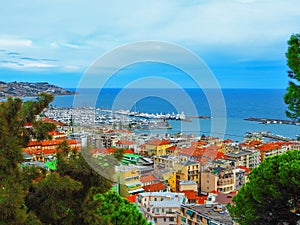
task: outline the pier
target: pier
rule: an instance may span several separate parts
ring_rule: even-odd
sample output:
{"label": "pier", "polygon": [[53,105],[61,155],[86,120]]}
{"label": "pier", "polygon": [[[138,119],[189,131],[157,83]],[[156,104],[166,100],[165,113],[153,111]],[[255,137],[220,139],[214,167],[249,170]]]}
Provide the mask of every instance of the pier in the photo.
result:
{"label": "pier", "polygon": [[279,135],[273,134],[272,133],[268,131],[263,131],[265,132],[247,132],[247,135],[251,135],[256,136],[258,135],[265,138],[268,138],[279,141],[292,141],[293,139]]}
{"label": "pier", "polygon": [[250,121],[254,121],[258,122],[262,124],[282,124],[295,125],[300,126],[300,122],[289,120],[274,119],[268,118],[254,118],[250,117],[252,118],[245,118],[244,120]]}

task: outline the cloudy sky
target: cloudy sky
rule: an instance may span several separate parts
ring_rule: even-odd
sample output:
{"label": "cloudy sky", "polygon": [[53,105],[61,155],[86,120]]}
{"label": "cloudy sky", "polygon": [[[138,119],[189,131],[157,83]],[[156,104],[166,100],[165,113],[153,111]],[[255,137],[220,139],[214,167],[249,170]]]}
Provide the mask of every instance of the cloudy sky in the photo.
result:
{"label": "cloudy sky", "polygon": [[[212,71],[221,87],[228,88],[234,87],[249,88],[286,88],[288,81],[285,54],[287,47],[287,41],[291,34],[300,32],[300,0],[294,0],[188,0],[168,0],[134,1],[112,0],[108,1],[96,0],[91,1],[57,0],[45,1],[35,0],[19,1],[13,0],[4,2],[0,9],[0,80],[7,81],[47,81],[65,87],[77,87],[78,83],[90,66],[102,56],[119,47],[132,42],[150,40],[168,42],[189,50],[201,58]],[[109,85],[114,86],[122,86],[140,77],[153,76],[161,76],[169,79],[176,73],[183,73],[171,66],[154,63],[142,63],[124,68],[112,78]],[[182,86],[190,86],[189,81],[183,76],[176,81]]]}

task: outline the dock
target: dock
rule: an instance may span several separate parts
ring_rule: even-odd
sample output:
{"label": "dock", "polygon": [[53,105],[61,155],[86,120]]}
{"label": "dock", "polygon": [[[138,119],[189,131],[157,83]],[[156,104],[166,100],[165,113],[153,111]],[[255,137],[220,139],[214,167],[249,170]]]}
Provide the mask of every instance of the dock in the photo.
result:
{"label": "dock", "polygon": [[251,121],[260,122],[258,123],[265,124],[282,124],[293,125],[300,126],[300,122],[289,120],[274,119],[268,118],[256,118],[250,117],[252,118],[246,118],[243,120]]}

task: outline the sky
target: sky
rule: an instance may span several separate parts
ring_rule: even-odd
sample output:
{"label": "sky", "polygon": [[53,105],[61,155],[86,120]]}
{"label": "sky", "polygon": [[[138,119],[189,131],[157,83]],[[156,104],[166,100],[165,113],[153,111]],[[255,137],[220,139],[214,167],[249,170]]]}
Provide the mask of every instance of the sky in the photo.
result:
{"label": "sky", "polygon": [[[14,81],[24,81],[33,82],[46,81],[63,87],[70,88],[78,87],[81,81],[93,64],[110,52],[119,48],[135,42],[152,41],[168,43],[189,51],[201,59],[214,75],[220,87],[225,88],[286,88],[288,84],[287,70],[285,54],[287,50],[287,41],[291,34],[300,32],[300,0],[294,0],[190,0],[153,0],[149,1],[117,0],[104,1],[100,0],[83,1],[73,0],[56,0],[46,1],[34,0],[20,1],[12,0],[3,2],[0,11],[0,80],[7,82]],[[152,83],[147,77],[162,77],[173,82],[182,87],[193,87],[193,83],[188,75],[174,65],[167,65],[162,62],[141,62],[115,69],[119,72],[111,75],[105,86],[110,87],[123,87],[138,80],[141,87],[147,86],[159,87],[164,85],[154,79]],[[106,70],[99,70],[95,79],[101,78]],[[157,51],[159,47],[150,49],[146,48],[139,50],[152,52]],[[138,50],[126,53],[129,58],[134,54],[139,54]],[[169,52],[168,57],[180,57]],[[194,67],[193,63],[187,64],[190,68]],[[121,59],[117,57],[111,61]]]}

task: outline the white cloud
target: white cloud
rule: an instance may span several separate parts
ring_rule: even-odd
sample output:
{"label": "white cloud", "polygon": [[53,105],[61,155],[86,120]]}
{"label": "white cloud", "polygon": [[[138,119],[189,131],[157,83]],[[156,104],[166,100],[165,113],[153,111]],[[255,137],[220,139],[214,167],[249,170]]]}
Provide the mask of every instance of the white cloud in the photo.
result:
{"label": "white cloud", "polygon": [[27,39],[23,39],[14,37],[10,37],[6,36],[7,37],[0,37],[0,48],[4,48],[19,47],[31,47],[32,45],[32,41]]}
{"label": "white cloud", "polygon": [[38,64],[27,67],[44,69],[55,68],[70,70],[83,70],[97,58],[114,48],[129,42],[147,40],[169,41],[181,45],[199,53],[201,58],[203,52],[222,55],[235,55],[235,59],[246,58],[250,61],[269,57],[277,59],[284,56],[287,40],[292,33],[299,32],[300,28],[300,0],[294,0],[285,1],[279,0],[205,0],[201,1],[169,0],[162,1],[158,0],[148,1],[147,3],[136,0],[123,1],[119,0],[104,1],[92,0],[87,4],[80,1],[61,0],[45,1],[28,0],[26,4],[18,4],[13,1],[6,2],[0,10],[0,21],[1,33],[6,36],[0,37],[0,48],[9,51],[17,51],[27,56],[39,58],[52,58],[60,61],[49,65]]}

